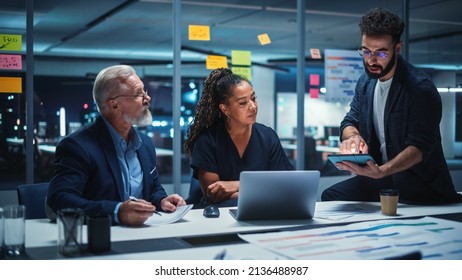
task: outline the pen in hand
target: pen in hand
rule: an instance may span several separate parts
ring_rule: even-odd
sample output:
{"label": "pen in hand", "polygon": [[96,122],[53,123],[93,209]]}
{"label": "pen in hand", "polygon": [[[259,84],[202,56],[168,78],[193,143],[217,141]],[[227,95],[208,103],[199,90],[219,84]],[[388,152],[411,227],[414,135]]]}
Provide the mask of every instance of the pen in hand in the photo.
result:
{"label": "pen in hand", "polygon": [[[129,196],[129,198],[131,201],[140,202],[140,199],[137,198],[133,196]],[[161,216],[162,216],[161,213],[155,210],[152,212],[158,215]]]}

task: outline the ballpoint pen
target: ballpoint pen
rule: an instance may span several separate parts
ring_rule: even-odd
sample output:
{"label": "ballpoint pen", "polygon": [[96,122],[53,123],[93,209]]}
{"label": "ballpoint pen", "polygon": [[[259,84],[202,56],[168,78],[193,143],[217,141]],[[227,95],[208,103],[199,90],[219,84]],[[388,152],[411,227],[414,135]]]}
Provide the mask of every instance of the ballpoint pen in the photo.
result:
{"label": "ballpoint pen", "polygon": [[[131,201],[140,202],[141,200],[133,196],[129,196],[129,198]],[[158,215],[161,216],[162,216],[161,213],[155,210],[152,212]]]}

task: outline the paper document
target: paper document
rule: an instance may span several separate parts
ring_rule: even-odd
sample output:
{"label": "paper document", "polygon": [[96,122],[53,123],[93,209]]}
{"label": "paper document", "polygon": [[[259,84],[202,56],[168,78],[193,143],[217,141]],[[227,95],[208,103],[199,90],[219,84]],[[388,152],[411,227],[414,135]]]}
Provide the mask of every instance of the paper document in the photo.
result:
{"label": "paper document", "polygon": [[181,206],[177,207],[176,211],[171,213],[169,212],[160,212],[159,211],[160,215],[154,214],[144,223],[147,225],[151,225],[164,224],[173,223],[181,219],[193,206],[193,204],[188,204],[190,205]]}
{"label": "paper document", "polygon": [[330,205],[326,205],[320,204],[316,205],[315,218],[325,219],[330,220],[340,220],[352,217],[352,216],[364,214],[373,213],[378,211],[381,209],[377,209],[376,206],[372,206],[365,203],[356,203],[354,204]]}
{"label": "paper document", "polygon": [[379,259],[394,258],[416,252],[421,252],[421,259],[453,259],[458,260],[462,259],[462,223],[428,217],[418,219],[384,220],[355,223],[343,226],[328,227],[296,231],[287,231],[258,234],[239,234],[240,238],[251,244],[259,246],[291,259]]}

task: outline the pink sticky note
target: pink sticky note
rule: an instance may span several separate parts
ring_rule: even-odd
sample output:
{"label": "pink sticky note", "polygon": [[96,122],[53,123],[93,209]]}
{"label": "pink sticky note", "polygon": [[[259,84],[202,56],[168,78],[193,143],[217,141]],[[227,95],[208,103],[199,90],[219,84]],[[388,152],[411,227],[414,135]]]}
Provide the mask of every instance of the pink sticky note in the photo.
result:
{"label": "pink sticky note", "polygon": [[22,68],[22,62],[21,55],[14,55],[0,54],[0,69],[11,70],[21,70]]}

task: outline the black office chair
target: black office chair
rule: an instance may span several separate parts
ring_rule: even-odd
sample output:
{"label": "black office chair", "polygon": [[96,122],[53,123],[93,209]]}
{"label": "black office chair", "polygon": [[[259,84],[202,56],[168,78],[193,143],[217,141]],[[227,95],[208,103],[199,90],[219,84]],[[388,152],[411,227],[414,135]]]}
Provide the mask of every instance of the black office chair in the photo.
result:
{"label": "black office chair", "polygon": [[26,184],[17,187],[18,203],[26,207],[26,219],[36,219],[47,218],[45,207],[46,199],[48,190],[49,182],[44,183]]}
{"label": "black office chair", "polygon": [[191,177],[190,187],[189,191],[188,198],[185,200],[187,204],[194,204],[193,209],[198,209],[206,207],[205,203],[202,198],[203,196],[199,181],[193,177]]}
{"label": "black office chair", "polygon": [[304,170],[321,170],[323,165],[322,157],[322,153],[318,152],[316,149],[316,142],[314,138],[310,137],[305,137],[304,139],[305,157],[304,155],[305,166]]}

